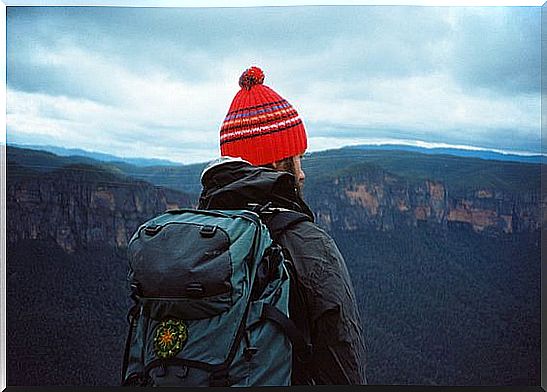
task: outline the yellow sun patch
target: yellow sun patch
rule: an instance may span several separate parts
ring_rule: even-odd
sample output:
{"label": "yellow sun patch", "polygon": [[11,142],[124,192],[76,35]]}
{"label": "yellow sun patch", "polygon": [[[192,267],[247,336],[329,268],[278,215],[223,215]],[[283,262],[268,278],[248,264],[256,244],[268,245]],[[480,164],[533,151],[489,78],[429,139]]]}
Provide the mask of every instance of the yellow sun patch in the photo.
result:
{"label": "yellow sun patch", "polygon": [[158,326],[155,333],[154,344],[156,355],[161,358],[172,358],[181,351],[188,337],[188,330],[186,325],[180,320],[171,319],[162,321]]}

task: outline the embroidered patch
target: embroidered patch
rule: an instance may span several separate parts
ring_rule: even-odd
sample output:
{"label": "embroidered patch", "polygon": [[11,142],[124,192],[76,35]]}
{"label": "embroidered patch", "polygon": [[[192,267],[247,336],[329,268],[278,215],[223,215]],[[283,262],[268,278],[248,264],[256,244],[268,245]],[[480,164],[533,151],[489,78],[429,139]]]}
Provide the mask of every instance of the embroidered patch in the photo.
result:
{"label": "embroidered patch", "polygon": [[163,358],[171,358],[181,351],[188,337],[188,333],[187,326],[180,320],[171,319],[161,322],[158,326],[155,334],[154,345],[155,351],[158,357]]}

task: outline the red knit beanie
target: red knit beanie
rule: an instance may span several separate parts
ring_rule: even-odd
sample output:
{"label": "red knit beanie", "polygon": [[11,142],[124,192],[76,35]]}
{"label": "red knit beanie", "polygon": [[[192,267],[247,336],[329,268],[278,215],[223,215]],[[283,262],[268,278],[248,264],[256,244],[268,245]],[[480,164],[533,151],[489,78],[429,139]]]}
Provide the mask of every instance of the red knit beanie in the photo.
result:
{"label": "red knit beanie", "polygon": [[268,164],[286,158],[303,154],[307,147],[307,138],[303,123],[297,112],[289,103],[270,88],[263,85],[264,74],[260,68],[252,67],[243,72],[239,80],[240,90],[234,98],[220,130],[220,147],[222,156],[240,157],[254,165]]}

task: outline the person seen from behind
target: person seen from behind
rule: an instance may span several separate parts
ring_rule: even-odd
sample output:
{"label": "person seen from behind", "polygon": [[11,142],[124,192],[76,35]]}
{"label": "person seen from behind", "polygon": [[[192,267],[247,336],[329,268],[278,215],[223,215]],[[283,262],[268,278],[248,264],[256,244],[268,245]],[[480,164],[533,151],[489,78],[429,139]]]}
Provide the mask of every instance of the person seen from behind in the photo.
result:
{"label": "person seen from behind", "polygon": [[310,356],[305,361],[293,355],[292,384],[366,384],[366,350],[361,319],[358,310],[355,294],[345,262],[333,239],[314,222],[314,215],[302,197],[305,175],[302,168],[302,157],[307,148],[307,137],[304,125],[297,112],[290,103],[264,84],[264,73],[258,67],[251,67],[242,74],[239,80],[240,89],[234,97],[220,130],[220,143],[221,157],[208,165],[203,172],[201,179],[203,187],[198,208],[203,209],[244,209],[251,205],[269,205],[276,208],[295,211],[306,215],[309,219],[298,222],[286,228],[276,237],[292,267],[289,313],[290,317],[311,344]]}

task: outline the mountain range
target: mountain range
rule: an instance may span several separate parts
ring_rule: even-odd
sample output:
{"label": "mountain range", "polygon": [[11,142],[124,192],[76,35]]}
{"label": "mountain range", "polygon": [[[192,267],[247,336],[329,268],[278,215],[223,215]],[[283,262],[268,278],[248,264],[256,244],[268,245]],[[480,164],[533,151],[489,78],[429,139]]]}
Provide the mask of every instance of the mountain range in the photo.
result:
{"label": "mountain range", "polygon": [[485,149],[462,148],[450,147],[423,147],[410,145],[396,144],[381,144],[379,145],[361,145],[346,147],[351,149],[372,150],[384,150],[382,151],[393,150],[417,152],[425,154],[440,155],[451,155],[461,157],[465,157],[478,158],[488,160],[511,161],[529,163],[546,163],[545,159],[545,155],[539,154],[521,154],[510,152],[503,152]]}
{"label": "mountain range", "polygon": [[[467,157],[491,160],[509,161],[529,163],[545,163],[545,155],[529,153],[525,154],[508,151],[504,152],[482,148],[434,147],[422,147],[418,145],[402,144],[391,143],[393,144],[364,144],[345,147],[345,149],[353,149],[369,151],[393,151],[391,150],[416,152],[424,154],[442,155],[450,155],[460,157]],[[121,157],[104,153],[75,148],[66,148],[58,146],[46,145],[33,145],[12,143],[8,143],[8,145],[25,149],[29,149],[49,152],[60,156],[76,158],[77,157],[86,157],[97,161],[110,162],[126,163],[142,167],[151,166],[180,166],[181,164],[166,159],[150,158],[137,158]]]}
{"label": "mountain range", "polygon": [[[541,193],[542,164],[387,149],[383,150],[352,147],[307,154],[302,164],[307,176],[304,194],[316,216],[316,222],[333,236],[347,262],[356,291],[369,350],[368,375],[372,384],[487,385],[540,385],[540,265],[541,257],[540,230],[547,218]],[[162,166],[138,166],[127,162],[94,160],[84,156],[61,156],[48,152],[7,146],[7,229],[8,385],[117,385],[126,330],[125,313],[129,306],[126,283],[127,261],[125,251],[128,239],[141,223],[170,207],[195,207],[200,189],[199,175],[205,164]]]}
{"label": "mountain range", "polygon": [[110,154],[76,148],[66,148],[58,146],[46,145],[33,145],[10,143],[9,146],[29,149],[49,152],[59,156],[68,157],[86,157],[97,161],[110,162],[124,162],[138,166],[166,166],[179,165],[176,163],[165,159],[143,158],[136,158],[120,157]]}

